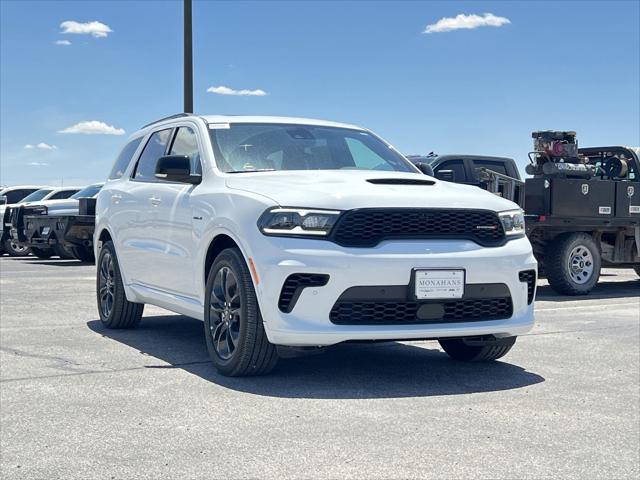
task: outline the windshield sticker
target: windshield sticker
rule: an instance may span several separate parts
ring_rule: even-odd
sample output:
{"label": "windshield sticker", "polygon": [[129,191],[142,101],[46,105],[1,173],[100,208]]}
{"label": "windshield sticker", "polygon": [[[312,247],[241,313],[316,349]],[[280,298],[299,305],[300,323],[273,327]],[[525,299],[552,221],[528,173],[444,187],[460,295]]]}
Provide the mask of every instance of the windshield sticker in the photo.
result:
{"label": "windshield sticker", "polygon": [[230,124],[228,123],[210,123],[209,125],[209,129],[230,129]]}

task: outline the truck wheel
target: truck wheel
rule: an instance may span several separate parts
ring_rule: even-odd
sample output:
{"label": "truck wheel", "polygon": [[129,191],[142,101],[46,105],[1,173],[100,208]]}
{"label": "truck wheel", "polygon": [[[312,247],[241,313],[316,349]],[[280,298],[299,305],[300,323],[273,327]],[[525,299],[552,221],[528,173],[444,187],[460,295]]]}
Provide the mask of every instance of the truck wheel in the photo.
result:
{"label": "truck wheel", "polygon": [[91,248],[87,247],[79,246],[81,247],[71,247],[71,251],[73,255],[73,257],[82,262],[87,263],[94,263],[95,259],[93,251]]}
{"label": "truck wheel", "polygon": [[54,252],[52,248],[39,248],[33,247],[31,250],[33,255],[41,259],[47,259],[54,255]]}
{"label": "truck wheel", "polygon": [[585,233],[571,233],[558,236],[549,246],[545,262],[545,267],[549,284],[556,292],[566,295],[587,295],[597,283],[600,275],[601,261],[600,252],[592,237]]}
{"label": "truck wheel", "polygon": [[140,322],[145,304],[129,302],[126,297],[114,247],[112,242],[104,242],[97,264],[96,290],[98,309],[102,323],[105,327],[113,329],[135,328]]}
{"label": "truck wheel", "polygon": [[60,259],[64,259],[66,260],[75,258],[70,248],[66,247],[59,243],[58,243],[53,246],[54,254],[55,255],[57,255]]}
{"label": "truck wheel", "polygon": [[13,257],[23,257],[27,256],[31,253],[31,249],[28,247],[19,245],[12,240],[6,240],[4,244],[4,249],[7,254]]}
{"label": "truck wheel", "polygon": [[278,358],[275,346],[268,341],[250,273],[240,251],[234,247],[222,251],[215,260],[210,270],[206,284],[204,320],[205,339],[208,351],[212,361],[219,372],[226,376],[241,376],[266,374],[274,368]]}
{"label": "truck wheel", "polygon": [[444,351],[452,358],[456,360],[469,362],[492,361],[500,358],[508,353],[515,343],[517,337],[509,337],[491,340],[485,342],[475,341],[471,338],[462,338],[441,339],[439,342]]}

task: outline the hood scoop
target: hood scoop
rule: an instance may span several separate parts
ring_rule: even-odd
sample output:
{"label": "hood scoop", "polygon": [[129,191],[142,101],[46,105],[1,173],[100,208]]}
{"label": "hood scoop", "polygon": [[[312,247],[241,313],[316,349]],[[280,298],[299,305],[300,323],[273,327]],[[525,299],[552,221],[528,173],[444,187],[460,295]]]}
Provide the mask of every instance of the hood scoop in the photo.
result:
{"label": "hood scoop", "polygon": [[435,184],[435,181],[430,180],[426,179],[417,179],[395,178],[381,178],[377,179],[369,179],[365,181],[373,184],[382,185],[406,185],[427,186],[431,186]]}

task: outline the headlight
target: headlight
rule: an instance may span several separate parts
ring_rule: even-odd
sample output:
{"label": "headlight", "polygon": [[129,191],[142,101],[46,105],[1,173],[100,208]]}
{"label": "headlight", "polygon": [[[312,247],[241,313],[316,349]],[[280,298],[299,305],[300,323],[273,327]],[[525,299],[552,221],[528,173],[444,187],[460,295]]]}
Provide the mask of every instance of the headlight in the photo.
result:
{"label": "headlight", "polygon": [[499,212],[499,217],[506,235],[509,236],[521,235],[525,233],[525,225],[524,214],[522,210],[512,210],[512,211]]}
{"label": "headlight", "polygon": [[308,209],[294,208],[283,208],[277,207],[266,211],[261,217],[258,222],[258,226],[263,233],[268,235],[315,236],[327,236],[331,230],[341,212],[339,211]]}

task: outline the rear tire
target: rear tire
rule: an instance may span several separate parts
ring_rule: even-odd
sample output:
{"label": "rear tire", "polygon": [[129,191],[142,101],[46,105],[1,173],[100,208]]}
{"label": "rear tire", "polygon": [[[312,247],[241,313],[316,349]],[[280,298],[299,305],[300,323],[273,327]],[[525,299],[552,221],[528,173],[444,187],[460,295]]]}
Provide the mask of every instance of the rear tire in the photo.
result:
{"label": "rear tire", "polygon": [[33,255],[41,259],[48,259],[55,254],[52,248],[40,248],[32,247],[31,251]]}
{"label": "rear tire", "polygon": [[97,264],[96,290],[98,309],[102,323],[106,328],[117,329],[135,328],[140,322],[143,312],[144,304],[131,302],[127,300],[113,243],[109,241],[103,244]]}
{"label": "rear tire", "polygon": [[461,338],[441,339],[439,342],[444,351],[452,358],[459,361],[472,362],[492,361],[500,358],[508,353],[515,343],[517,337],[507,337],[485,342],[474,342],[472,338]]}
{"label": "rear tire", "polygon": [[84,263],[94,263],[95,259],[93,249],[89,247],[79,246],[81,247],[71,247],[71,251],[73,255],[73,257],[80,261]]}
{"label": "rear tire", "polygon": [[558,236],[549,246],[545,261],[545,269],[550,286],[557,292],[561,294],[574,296],[579,295],[586,295],[594,288],[598,281],[601,267],[601,258],[599,249],[591,235],[584,233],[570,233]]}
{"label": "rear tire", "polygon": [[268,373],[275,367],[278,358],[275,346],[268,341],[250,273],[240,251],[234,247],[222,251],[215,259],[208,276],[205,295],[204,327],[205,339],[210,358],[219,372],[226,376],[238,376],[261,375]]}
{"label": "rear tire", "polygon": [[31,253],[31,249],[28,247],[22,247],[17,244],[13,240],[9,239],[4,242],[4,249],[7,254],[13,257],[26,257]]}
{"label": "rear tire", "polygon": [[67,260],[69,259],[73,259],[75,258],[70,248],[66,247],[59,243],[58,243],[53,246],[54,254],[55,255],[56,255],[61,259]]}

